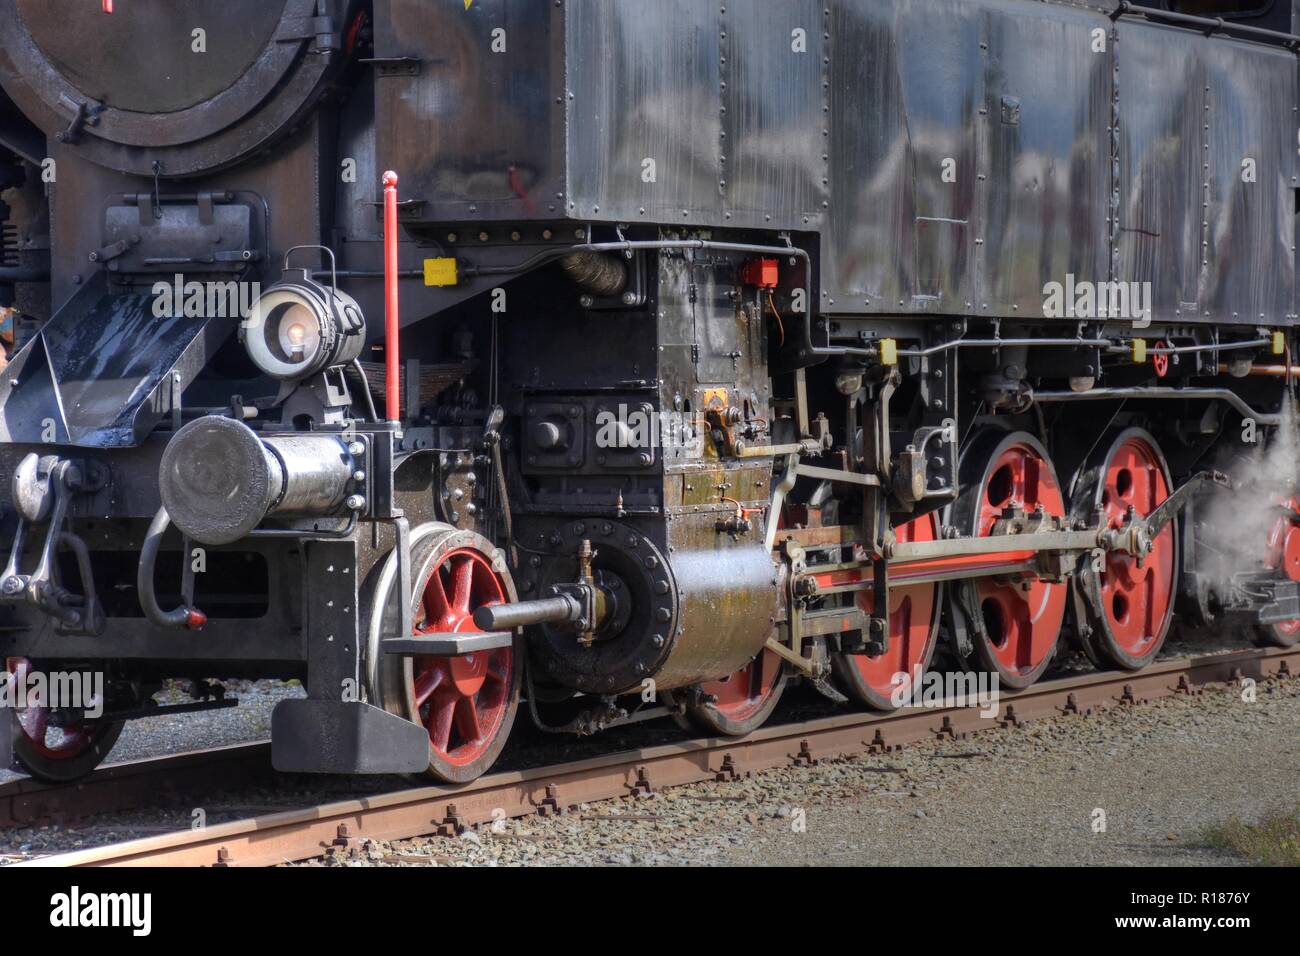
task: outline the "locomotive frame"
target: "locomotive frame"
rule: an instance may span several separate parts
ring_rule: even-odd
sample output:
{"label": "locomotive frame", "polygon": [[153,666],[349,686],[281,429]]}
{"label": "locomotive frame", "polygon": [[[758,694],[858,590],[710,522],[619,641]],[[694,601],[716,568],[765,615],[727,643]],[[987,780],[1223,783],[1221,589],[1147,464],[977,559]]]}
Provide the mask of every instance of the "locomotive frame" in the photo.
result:
{"label": "locomotive frame", "polygon": [[[1300,515],[1291,478],[1257,486],[1271,501],[1254,562],[1220,574],[1223,535],[1196,518],[1259,481],[1252,447],[1294,434],[1298,4],[1220,0],[808,0],[731,2],[294,0],[165,13],[125,0],[109,15],[88,4],[0,0],[0,180],[16,236],[0,284],[18,317],[14,354],[0,376],[0,453],[8,563],[0,584],[0,649],[16,670],[91,662],[109,674],[108,715],[96,723],[58,707],[16,715],[17,755],[33,773],[61,780],[90,770],[164,677],[193,677],[197,708],[226,704],[210,676],[301,677],[308,697],[278,704],[272,731],[275,766],[300,771],[423,772],[461,783],[492,765],[522,702],[543,729],[583,733],[663,715],[717,734],[745,734],[765,720],[792,675],[839,701],[897,707],[895,674],[927,668],[942,637],[953,660],[1019,688],[1039,678],[1067,639],[1100,665],[1140,669],[1158,653],[1175,613],[1196,624],[1244,621],[1266,642],[1300,637]],[[154,45],[177,82],[123,75],[120,52]],[[200,304],[158,312],[158,289],[184,279]],[[255,304],[226,315],[208,294],[254,284]],[[206,40],[232,44],[227,61],[191,61],[197,21]],[[92,52],[75,40],[105,29]]]}

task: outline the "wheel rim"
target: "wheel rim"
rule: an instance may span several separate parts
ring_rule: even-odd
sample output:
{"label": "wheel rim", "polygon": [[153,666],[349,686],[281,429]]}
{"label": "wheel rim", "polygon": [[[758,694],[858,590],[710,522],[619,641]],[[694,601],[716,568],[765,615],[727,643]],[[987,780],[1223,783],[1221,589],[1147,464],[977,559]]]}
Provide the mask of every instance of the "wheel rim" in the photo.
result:
{"label": "wheel rim", "polygon": [[[101,721],[86,718],[61,726],[49,722],[54,710],[46,706],[15,707],[15,721],[25,739],[25,746],[33,754],[50,761],[66,761],[78,758],[94,746],[101,727]],[[25,683],[32,669],[31,661],[26,658],[8,658],[5,667],[13,675],[14,684]]]}
{"label": "wheel rim", "polygon": [[[941,586],[935,582],[911,585],[900,584],[889,589],[889,647],[884,653],[873,656],[863,653],[841,655],[852,670],[850,682],[859,685],[853,688],[869,705],[881,708],[894,708],[892,696],[898,684],[897,675],[904,674],[911,680],[917,668],[923,673],[932,658],[936,642]],[[936,515],[929,515],[898,526],[894,529],[897,541],[903,543],[932,541],[938,539],[938,520]],[[874,595],[867,590],[858,593],[857,605],[869,615],[875,611]]]}
{"label": "wheel rim", "polygon": [[742,723],[752,718],[762,710],[769,700],[779,689],[783,662],[779,655],[766,649],[744,667],[730,676],[700,684],[701,693],[715,698],[708,706],[726,720],[736,723]]}
{"label": "wheel rim", "polygon": [[[1281,514],[1272,526],[1267,539],[1265,565],[1268,569],[1281,571],[1286,579],[1300,582],[1300,523],[1288,514]],[[1300,618],[1271,624],[1271,631],[1287,645],[1295,643],[1300,631]],[[1300,513],[1300,497],[1293,497],[1280,501],[1281,507],[1293,513]]]}
{"label": "wheel rim", "polygon": [[[454,657],[417,657],[412,660],[410,693],[422,723],[428,731],[431,748],[440,759],[453,766],[465,766],[480,758],[491,748],[508,714],[515,656],[510,646]],[[479,632],[471,617],[478,607],[506,602],[506,588],[483,553],[464,547],[448,553],[430,570],[415,617],[414,635],[438,632]]]}
{"label": "wheel rim", "polygon": [[[1118,551],[1108,552],[1098,579],[1102,620],[1111,654],[1125,663],[1145,662],[1157,654],[1173,610],[1176,565],[1176,541],[1173,521],[1155,537],[1150,551],[1139,564],[1134,556]],[[1120,436],[1107,457],[1096,499],[1105,528],[1119,528],[1131,508],[1138,517],[1145,517],[1170,496],[1170,481],[1161,455],[1153,441],[1144,434],[1131,432]]]}
{"label": "wheel rim", "polygon": [[[981,637],[979,627],[971,628],[985,664],[998,673],[1001,681],[1017,688],[1030,684],[1042,673],[1056,650],[1067,604],[1067,584],[1050,583],[1033,576],[1017,582],[995,577],[981,579],[973,585],[975,610],[981,615],[987,641]],[[1054,469],[1041,445],[1029,435],[1011,435],[996,446],[985,467],[973,513],[974,536],[988,537],[1006,508],[1019,507],[1031,516],[1038,508],[1050,516],[1065,517],[1064,499]]]}

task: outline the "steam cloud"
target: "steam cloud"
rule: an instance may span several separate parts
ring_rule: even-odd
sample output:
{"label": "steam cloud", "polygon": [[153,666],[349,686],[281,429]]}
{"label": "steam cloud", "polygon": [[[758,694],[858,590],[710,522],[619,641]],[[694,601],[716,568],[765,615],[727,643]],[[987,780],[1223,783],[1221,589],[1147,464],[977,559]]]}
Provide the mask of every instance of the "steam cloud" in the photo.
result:
{"label": "steam cloud", "polygon": [[1226,469],[1234,481],[1234,490],[1220,490],[1200,507],[1197,535],[1202,568],[1213,591],[1223,600],[1231,593],[1233,576],[1239,572],[1262,569],[1268,550],[1268,538],[1283,515],[1279,505],[1295,495],[1300,481],[1300,439],[1297,435],[1295,406],[1289,395],[1283,404],[1282,422],[1269,439],[1253,445],[1244,443]]}

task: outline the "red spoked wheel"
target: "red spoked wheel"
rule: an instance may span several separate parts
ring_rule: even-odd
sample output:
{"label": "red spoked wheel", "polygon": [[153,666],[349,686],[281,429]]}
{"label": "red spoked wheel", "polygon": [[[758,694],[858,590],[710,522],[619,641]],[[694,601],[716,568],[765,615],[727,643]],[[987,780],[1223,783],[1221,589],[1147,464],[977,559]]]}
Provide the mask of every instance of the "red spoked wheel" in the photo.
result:
{"label": "red spoked wheel", "polygon": [[[504,746],[515,718],[522,676],[522,648],[516,645],[451,657],[391,656],[381,663],[381,687],[385,706],[423,725],[428,731],[430,752],[429,775],[444,782],[461,783],[477,778],[491,766]],[[479,607],[513,601],[514,591],[504,559],[488,541],[473,532],[448,530],[424,539],[414,548],[413,563],[421,569],[414,588],[413,631],[416,635],[432,633],[478,633],[472,614]]]}
{"label": "red spoked wheel", "polygon": [[[1163,644],[1172,619],[1177,582],[1178,550],[1177,521],[1172,521],[1155,538],[1150,552],[1141,559],[1121,551],[1107,552],[1100,572],[1086,563],[1075,578],[1074,586],[1082,590],[1081,603],[1087,619],[1079,623],[1079,637],[1095,661],[1130,670],[1142,669],[1154,659]],[[1169,497],[1173,480],[1155,438],[1141,428],[1113,430],[1097,444],[1097,449],[1077,477],[1072,495],[1072,517],[1086,521],[1099,510],[1104,528],[1121,528],[1129,514],[1145,517]]]}
{"label": "red spoked wheel", "polygon": [[[1270,529],[1266,543],[1265,566],[1270,569],[1280,571],[1287,580],[1300,581],[1300,506],[1300,497],[1293,497],[1280,502],[1282,511]],[[1256,642],[1272,646],[1291,647],[1300,642],[1300,618],[1257,627]]]}
{"label": "red spoked wheel", "polygon": [[[1002,574],[963,582],[955,587],[954,613],[962,615],[973,651],[967,663],[997,674],[1001,684],[1016,689],[1029,686],[1042,675],[1056,652],[1067,603],[1068,587],[1065,583],[1048,583],[1027,571],[1012,577]],[[1055,471],[1044,447],[1030,433],[989,431],[971,441],[961,456],[961,492],[953,507],[953,523],[967,536],[988,537],[1006,514],[1022,512],[1030,518],[1039,510],[1050,516],[1065,517],[1065,503]],[[1033,562],[1034,552],[989,556],[990,567],[1013,561]]]}
{"label": "red spoked wheel", "polygon": [[[60,783],[75,780],[91,772],[107,757],[122,731],[123,722],[91,718],[40,704],[15,708],[14,755],[21,766],[34,777],[47,782]],[[28,658],[6,659],[6,667],[16,688],[27,684],[34,667]]]}
{"label": "red spoked wheel", "polygon": [[[942,604],[942,584],[933,582],[907,585],[904,580],[894,580],[889,590],[889,647],[884,653],[872,656],[865,653],[837,653],[832,656],[832,666],[837,685],[850,698],[870,708],[881,710],[896,710],[895,691],[912,687],[929,666],[937,643],[939,617]],[[939,527],[937,516],[932,514],[897,526],[894,530],[898,542],[920,542],[937,540]],[[857,605],[869,615],[874,611],[874,595],[868,591],[860,591],[857,598]]]}
{"label": "red spoked wheel", "polygon": [[693,695],[686,708],[686,715],[693,726],[704,732],[727,736],[743,736],[752,732],[763,724],[777,705],[785,685],[784,660],[774,652],[764,649],[748,664],[731,676],[699,684],[700,696]]}

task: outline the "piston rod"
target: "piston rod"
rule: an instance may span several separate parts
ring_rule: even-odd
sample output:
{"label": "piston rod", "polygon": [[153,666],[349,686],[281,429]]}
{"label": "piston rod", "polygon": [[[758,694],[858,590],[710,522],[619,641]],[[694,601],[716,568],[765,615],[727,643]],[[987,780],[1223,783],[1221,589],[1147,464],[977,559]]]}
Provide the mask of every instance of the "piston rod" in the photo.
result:
{"label": "piston rod", "polygon": [[482,631],[499,631],[546,623],[577,623],[583,615],[582,604],[574,597],[566,594],[555,597],[509,604],[482,606],[474,612],[473,619],[476,626]]}

